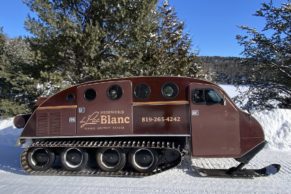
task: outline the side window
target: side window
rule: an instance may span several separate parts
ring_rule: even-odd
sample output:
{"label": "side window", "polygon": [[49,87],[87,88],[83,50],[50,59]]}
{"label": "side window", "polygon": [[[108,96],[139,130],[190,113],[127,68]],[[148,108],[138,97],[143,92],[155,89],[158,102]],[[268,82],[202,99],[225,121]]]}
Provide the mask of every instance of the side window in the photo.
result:
{"label": "side window", "polygon": [[205,99],[207,104],[217,104],[223,102],[223,98],[219,96],[219,95],[215,90],[211,89],[205,89]]}
{"label": "side window", "polygon": [[192,91],[192,103],[203,104],[205,103],[204,93],[204,89],[195,89],[193,90]]}
{"label": "side window", "polygon": [[179,92],[179,87],[174,83],[170,83],[172,82],[168,83],[167,83],[162,86],[161,91],[163,97],[168,99],[172,99],[178,96]]}
{"label": "side window", "polygon": [[135,97],[140,99],[144,99],[148,98],[151,92],[151,90],[149,86],[145,84],[141,84],[137,85],[134,89],[134,95]]}
{"label": "side window", "polygon": [[118,85],[113,85],[109,87],[107,91],[107,96],[112,100],[116,100],[120,99],[123,93],[123,92],[122,88]]}
{"label": "side window", "polygon": [[87,89],[84,94],[84,98],[89,101],[91,101],[95,99],[96,97],[96,91],[94,89],[90,88],[91,89]]}
{"label": "side window", "polygon": [[223,99],[215,90],[211,89],[193,89],[191,95],[191,97],[192,103],[197,104],[205,104],[209,105],[216,104],[221,104],[223,101]]}

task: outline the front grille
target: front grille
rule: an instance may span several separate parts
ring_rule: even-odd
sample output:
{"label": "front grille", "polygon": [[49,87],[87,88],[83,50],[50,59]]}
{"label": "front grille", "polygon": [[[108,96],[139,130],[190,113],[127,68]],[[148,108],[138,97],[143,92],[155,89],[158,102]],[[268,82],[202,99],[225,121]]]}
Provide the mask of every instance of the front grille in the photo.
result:
{"label": "front grille", "polygon": [[49,119],[50,129],[49,134],[52,135],[60,135],[61,123],[61,116],[60,112],[53,112],[48,115],[50,115]]}
{"label": "front grille", "polygon": [[47,135],[49,130],[49,124],[48,113],[38,113],[37,116],[37,125],[36,136],[40,136]]}

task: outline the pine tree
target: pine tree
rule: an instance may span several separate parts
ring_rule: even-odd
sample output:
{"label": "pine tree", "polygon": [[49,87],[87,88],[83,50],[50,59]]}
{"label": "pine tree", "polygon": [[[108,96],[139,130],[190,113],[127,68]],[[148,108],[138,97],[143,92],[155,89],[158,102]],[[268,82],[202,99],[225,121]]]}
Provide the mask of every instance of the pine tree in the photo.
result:
{"label": "pine tree", "polygon": [[[245,62],[249,67],[249,71],[252,76],[249,80],[247,80],[250,85],[249,89],[245,94],[249,99],[247,106],[251,107],[255,106],[260,107],[272,107],[276,106],[283,107],[291,107],[291,21],[291,7],[290,0],[288,2],[278,7],[273,6],[272,1],[268,3],[263,3],[261,8],[256,12],[255,16],[264,18],[266,22],[264,29],[260,32],[256,29],[245,26],[240,27],[246,31],[246,35],[242,35],[236,36],[240,45],[244,46],[243,54],[248,58]],[[245,95],[240,98],[246,97]]]}
{"label": "pine tree", "polygon": [[63,87],[69,84],[79,83],[85,81],[105,78],[129,76],[144,75],[181,75],[196,76],[199,69],[199,64],[197,66],[195,54],[191,50],[191,42],[188,35],[183,33],[184,24],[178,20],[174,10],[166,2],[157,10],[157,0],[147,0],[143,1],[135,0],[125,0],[121,1],[109,0],[71,0],[53,1],[29,0],[25,2],[38,17],[38,18],[29,17],[26,22],[26,27],[33,36],[30,39],[31,47],[37,54],[37,69],[41,69],[42,82],[46,85],[51,85]]}
{"label": "pine tree", "polygon": [[191,49],[191,41],[188,35],[184,33],[184,23],[177,18],[174,8],[169,5],[168,1],[164,1],[163,4],[153,13],[156,13],[155,17],[155,22],[156,26],[154,30],[149,33],[146,41],[144,45],[145,45],[143,56],[142,66],[149,68],[143,71],[149,75],[177,75],[194,77],[198,77],[198,73],[200,69],[196,55]]}
{"label": "pine tree", "polygon": [[12,39],[8,39],[1,29],[0,36],[0,116],[12,116],[21,113],[29,112],[29,109],[33,107],[33,102],[38,95],[36,88],[36,82],[32,74],[33,70],[31,61],[32,55],[30,48],[26,41],[21,38]]}

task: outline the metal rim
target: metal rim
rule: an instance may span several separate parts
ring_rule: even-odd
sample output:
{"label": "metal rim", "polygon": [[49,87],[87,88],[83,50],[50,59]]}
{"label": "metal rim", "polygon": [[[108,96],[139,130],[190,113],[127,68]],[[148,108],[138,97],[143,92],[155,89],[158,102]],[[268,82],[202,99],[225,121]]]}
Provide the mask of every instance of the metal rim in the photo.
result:
{"label": "metal rim", "polygon": [[[32,165],[36,167],[43,167],[49,164],[50,161],[49,154],[48,150],[43,148],[38,148],[34,149],[31,153],[31,157],[29,158]],[[48,160],[44,163],[46,164],[39,165],[36,163],[38,163],[34,157],[34,155],[35,155],[37,151],[38,151],[41,150],[45,151],[47,159]]]}
{"label": "metal rim", "polygon": [[[107,90],[107,97],[112,100],[118,100],[122,97],[124,92],[122,87],[120,85],[114,84],[116,85],[111,85]],[[116,92],[116,96],[114,97],[112,97],[110,92],[111,90],[115,90]]]}
{"label": "metal rim", "polygon": [[[146,99],[150,96],[151,92],[151,90],[150,86],[144,83],[143,83],[136,85],[134,88],[134,94],[135,98],[142,99]],[[143,88],[144,90],[148,90],[148,94],[147,92],[145,96],[141,96],[139,95],[138,94],[137,90],[140,89],[142,89],[142,88],[139,87],[145,87]]]}
{"label": "metal rim", "polygon": [[[63,157],[64,157],[64,161],[67,166],[73,169],[75,169],[81,166],[83,162],[84,158],[84,154],[83,153],[80,149],[76,148],[70,148],[66,150]],[[80,153],[81,159],[77,164],[72,164],[72,162],[68,161],[67,156],[69,151],[73,151],[71,150],[77,151],[77,153]],[[72,159],[74,159],[73,157]]]}
{"label": "metal rim", "polygon": [[[164,98],[168,99],[172,99],[176,98],[179,94],[179,88],[177,84],[173,82],[168,82],[164,84],[163,84],[161,88],[161,93]],[[166,95],[164,90],[166,86],[170,86],[173,90],[175,92],[173,96],[168,96]]]}
{"label": "metal rim", "polygon": [[[147,170],[147,169],[151,168],[155,161],[155,157],[152,151],[150,150],[145,148],[141,148],[141,149],[136,150],[134,153],[132,157],[133,157],[133,162],[135,166],[143,170]],[[150,164],[146,166],[142,166],[139,164],[138,163],[136,160],[136,156],[138,152],[140,152],[141,151],[148,151],[146,152],[150,153],[151,158],[152,160]]]}
{"label": "metal rim", "polygon": [[[101,160],[102,165],[109,169],[112,169],[119,165],[121,161],[121,156],[120,152],[116,149],[114,148],[110,148],[112,149],[108,149],[103,152],[100,157],[100,162]],[[112,165],[108,165],[104,159],[104,154],[107,150],[108,152],[108,150],[113,151],[118,154],[118,162],[116,164]]]}

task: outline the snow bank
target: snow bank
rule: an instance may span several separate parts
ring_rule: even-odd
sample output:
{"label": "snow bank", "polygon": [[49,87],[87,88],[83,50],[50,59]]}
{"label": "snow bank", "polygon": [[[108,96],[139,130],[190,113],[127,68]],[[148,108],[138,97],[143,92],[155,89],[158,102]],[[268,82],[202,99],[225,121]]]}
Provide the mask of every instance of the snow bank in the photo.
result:
{"label": "snow bank", "polygon": [[0,120],[0,145],[10,146],[14,146],[16,143],[17,139],[20,135],[22,130],[21,129],[17,129],[13,124],[13,118],[9,118],[9,119]]}
{"label": "snow bank", "polygon": [[233,85],[226,85],[220,84],[222,85],[218,85],[229,95],[230,98],[234,98],[236,96],[241,92],[244,92],[248,90],[248,86],[241,86],[237,87]]}
{"label": "snow bank", "polygon": [[239,93],[238,88],[232,85],[221,85],[223,84],[219,85],[229,96],[231,98],[232,98],[238,95]]}
{"label": "snow bank", "polygon": [[9,127],[15,128],[15,126],[13,124],[13,118],[11,118],[2,120],[0,118],[0,130],[2,130],[6,128],[11,128]]}
{"label": "snow bank", "polygon": [[268,145],[270,148],[282,150],[291,150],[291,110],[289,109],[273,109],[275,110],[266,111],[268,110],[263,111],[259,111],[254,113],[253,116],[259,121],[263,128],[265,133],[265,137],[269,144]]}
{"label": "snow bank", "polygon": [[[0,173],[9,172],[17,173],[18,174],[22,172],[20,165],[19,159],[20,153],[21,155],[22,149],[21,148],[16,146],[16,142],[22,131],[21,129],[17,129],[13,124],[13,118],[8,118],[10,119],[1,120],[0,118]],[[1,193],[7,193],[5,192],[0,192]]]}
{"label": "snow bank", "polygon": [[[289,109],[272,109],[274,110],[255,111],[251,114],[259,121],[263,128],[265,133],[265,137],[268,142],[268,147],[273,148],[271,149],[287,150],[291,150],[291,110]],[[241,86],[238,88],[232,85],[220,85],[227,93],[231,98],[235,97],[239,94],[239,90],[244,91],[248,89],[248,87],[246,86]]]}

